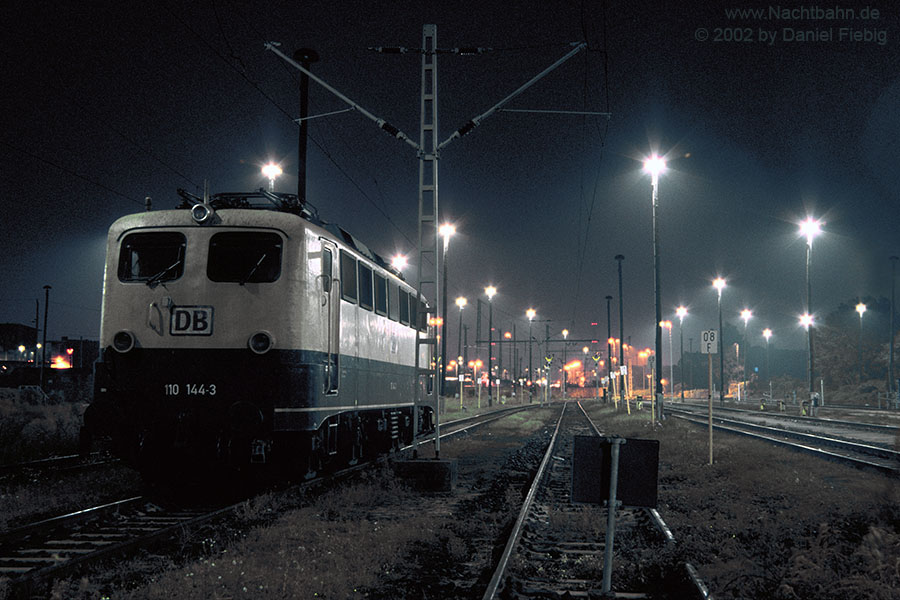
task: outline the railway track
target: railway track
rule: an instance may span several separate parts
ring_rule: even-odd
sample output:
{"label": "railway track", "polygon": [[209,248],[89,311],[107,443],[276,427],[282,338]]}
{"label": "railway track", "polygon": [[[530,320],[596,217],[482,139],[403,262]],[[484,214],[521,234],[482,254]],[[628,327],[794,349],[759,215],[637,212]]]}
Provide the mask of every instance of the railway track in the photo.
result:
{"label": "railway track", "polygon": [[[572,503],[570,496],[572,481],[572,457],[575,435],[601,435],[579,404],[568,403],[564,406],[551,441],[483,597],[484,600],[500,598],[595,598],[602,593],[597,567],[602,565],[606,544],[601,531],[605,529],[607,511],[603,507]],[[656,510],[626,508],[618,510],[615,526],[618,541],[615,547],[618,554],[633,552],[636,546],[645,549],[674,543],[674,537]],[[684,585],[684,590],[665,589],[667,597],[708,598],[709,594],[692,567],[688,564],[681,583],[668,585]],[[651,598],[664,593],[655,582],[629,593],[617,593],[616,597]],[[629,584],[621,582],[623,571],[609,573],[613,588]],[[630,577],[641,577],[631,569],[626,569]]]}
{"label": "railway track", "polygon": [[[0,533],[0,577],[7,577],[14,597],[27,598],[43,583],[71,575],[79,570],[112,557],[133,553],[137,550],[163,544],[168,540],[181,536],[184,532],[219,519],[225,519],[246,504],[246,500],[219,506],[181,507],[142,496],[136,496],[47,519]],[[461,434],[528,408],[521,405],[482,413],[443,423],[441,433],[442,439]],[[395,455],[385,455],[373,461],[353,466],[308,482],[299,483],[292,487],[293,491],[340,480],[359,471],[384,462]],[[79,464],[78,456],[10,466],[9,472],[14,473],[43,468],[57,469]],[[419,447],[434,440],[430,434],[419,439]],[[408,452],[413,446],[407,446],[400,453]]]}
{"label": "railway track", "polygon": [[197,526],[233,512],[241,504],[205,509],[164,506],[147,498],[138,496],[56,517],[7,531],[0,535],[0,575],[10,578],[10,587],[15,597],[28,598],[40,583],[72,574],[76,569],[168,540],[186,529]]}
{"label": "railway track", "polygon": [[[726,418],[720,414],[726,410],[718,408],[713,411],[713,429],[746,436],[813,454],[825,458],[842,462],[896,476],[900,474],[900,453],[887,447],[897,428],[845,421],[814,419],[803,419],[802,424],[804,431],[798,431],[796,423],[789,428],[786,423],[776,426],[751,421],[761,418],[754,414],[745,414],[738,418]],[[708,426],[708,416],[696,407],[676,407],[670,404],[666,409],[672,416],[703,426]],[[858,435],[860,431],[879,431],[885,442],[879,445],[852,440],[841,436],[840,430],[848,432],[848,436]],[[731,410],[731,415],[739,411]],[[812,433],[817,430],[822,433]]]}
{"label": "railway track", "polygon": [[0,482],[7,484],[39,475],[54,473],[68,473],[101,468],[120,463],[118,459],[103,453],[96,452],[85,456],[77,454],[71,455],[50,457],[38,460],[0,465]]}

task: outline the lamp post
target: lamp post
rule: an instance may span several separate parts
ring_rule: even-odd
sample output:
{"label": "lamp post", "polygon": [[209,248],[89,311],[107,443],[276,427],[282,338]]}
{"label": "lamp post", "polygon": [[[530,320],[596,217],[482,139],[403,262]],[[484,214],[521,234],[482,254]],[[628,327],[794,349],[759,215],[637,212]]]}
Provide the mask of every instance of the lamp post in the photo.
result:
{"label": "lamp post", "polygon": [[589,350],[590,350],[588,346],[584,346],[582,349],[583,355],[583,359],[582,363],[583,369],[583,378],[586,384],[587,383],[588,377],[587,368],[588,362],[587,364]]}
{"label": "lamp post", "polygon": [[681,401],[684,402],[684,366],[683,339],[683,319],[688,313],[687,309],[683,306],[679,306],[676,310],[676,315],[679,319],[680,331],[680,360],[681,366],[680,370],[681,386]]}
{"label": "lamp post", "polygon": [[489,357],[487,369],[488,379],[488,405],[492,407],[492,397],[491,390],[493,374],[492,335],[493,328],[492,321],[492,299],[498,290],[492,285],[490,285],[485,288],[485,294],[487,295],[489,302]]}
{"label": "lamp post", "polygon": [[45,385],[45,368],[47,345],[47,326],[49,302],[49,292],[51,288],[50,284],[42,287],[45,291],[45,304],[43,328],[43,343],[40,354],[41,358],[40,367],[40,386],[43,391]]}
{"label": "lamp post", "polygon": [[[618,280],[619,302],[619,317],[620,333],[619,340],[624,341],[623,295],[622,278],[622,262],[625,256],[620,254],[615,256],[615,259],[618,263]],[[623,349],[620,345],[619,354],[619,365],[620,371],[624,363]],[[625,399],[624,385],[620,385],[619,390],[621,402]]]}
{"label": "lamp post", "polygon": [[655,314],[656,329],[655,333],[656,367],[656,386],[655,390],[658,398],[659,412],[662,416],[662,389],[661,384],[662,372],[662,324],[660,294],[659,232],[658,223],[658,177],[660,173],[665,171],[666,165],[665,160],[656,154],[644,161],[644,171],[651,174],[652,198],[653,244],[654,266]]}
{"label": "lamp post", "polygon": [[763,331],[763,336],[766,342],[766,375],[769,382],[770,390],[771,394],[771,378],[769,358],[769,341],[773,334],[772,330],[769,328],[765,328]]}
{"label": "lamp post", "polygon": [[717,277],[713,282],[713,286],[716,288],[717,292],[718,317],[719,321],[719,332],[718,351],[720,359],[720,405],[724,406],[725,383],[724,374],[723,332],[722,309],[722,290],[726,285],[725,279],[721,277]]}
{"label": "lamp post", "polygon": [[749,384],[749,377],[747,373],[747,357],[749,345],[747,338],[747,329],[748,323],[752,315],[752,311],[745,307],[740,314],[741,318],[744,322],[745,327],[744,336],[744,345],[747,347],[743,349],[743,377],[745,384],[745,392],[747,392],[747,388]]}
{"label": "lamp post", "polygon": [[564,355],[563,359],[562,380],[562,393],[563,401],[567,400],[566,399],[567,387],[567,373],[566,369],[567,365],[567,338],[569,333],[569,329],[563,329],[562,334],[564,338]]}
{"label": "lamp post", "polygon": [[861,384],[862,378],[862,336],[863,328],[862,324],[863,320],[863,314],[867,311],[867,306],[860,301],[855,308],[859,315],[859,327],[858,350],[858,379]]}
{"label": "lamp post", "polygon": [[[461,296],[454,300],[459,309],[459,322],[458,345],[457,357],[458,355],[460,363],[462,360],[462,327],[463,325],[462,312],[467,303],[467,299]],[[463,390],[461,384],[459,391],[460,397],[462,400]]]}
{"label": "lamp post", "polygon": [[[611,302],[612,298],[611,294],[606,296],[607,304],[607,318],[608,328],[607,335],[608,339],[607,348],[607,367],[608,371],[607,384],[607,389],[612,389],[612,366],[613,362],[612,357],[612,348],[610,342],[612,338],[611,333]],[[609,401],[608,396],[605,401]]]}
{"label": "lamp post", "polygon": [[[672,332],[672,322],[668,320],[661,322],[661,327],[665,327],[668,331],[669,344],[670,348],[670,391],[672,400],[674,403],[674,360],[673,355]],[[662,411],[660,411],[660,417],[662,417]]]}
{"label": "lamp post", "polygon": [[[450,238],[456,231],[454,224],[444,223],[439,228],[439,235],[443,238],[442,255],[441,261],[443,269],[442,278],[442,301],[440,306],[441,312],[441,341],[439,363],[442,368],[438,371],[443,371],[446,360],[447,353],[446,349],[447,345],[447,294],[447,256]],[[446,376],[440,381],[440,395],[444,394]]]}
{"label": "lamp post", "polygon": [[811,252],[812,242],[815,236],[821,232],[821,222],[810,217],[799,224],[800,234],[806,237],[806,277],[807,297],[806,316],[808,316],[808,324],[806,324],[808,343],[808,379],[810,399],[812,403],[812,397],[815,392],[814,373],[814,326],[812,317],[813,313],[811,305],[811,280],[810,276],[811,264]]}
{"label": "lamp post", "polygon": [[529,397],[531,402],[532,394],[531,390],[534,383],[533,366],[533,347],[532,324],[536,314],[536,310],[532,308],[526,309],[526,315],[529,321],[529,361],[528,376],[532,383],[529,387]]}
{"label": "lamp post", "polygon": [[799,324],[806,329],[808,338],[810,341],[810,345],[809,360],[808,364],[810,372],[810,385],[809,414],[814,416],[812,397],[814,392],[812,374],[812,361],[811,338],[810,330],[812,329],[814,320],[812,315],[809,313],[805,313],[799,317]]}
{"label": "lamp post", "polygon": [[261,171],[264,176],[269,179],[269,191],[274,192],[275,179],[283,173],[283,172],[280,166],[276,164],[270,162],[262,167]]}

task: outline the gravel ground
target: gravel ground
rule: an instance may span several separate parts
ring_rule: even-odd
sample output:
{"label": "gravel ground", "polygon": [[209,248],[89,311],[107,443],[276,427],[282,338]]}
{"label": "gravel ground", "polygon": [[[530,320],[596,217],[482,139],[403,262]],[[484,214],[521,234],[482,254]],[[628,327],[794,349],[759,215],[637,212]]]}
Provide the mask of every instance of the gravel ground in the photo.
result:
{"label": "gravel ground", "polygon": [[[301,496],[273,494],[249,502],[239,520],[183,539],[181,552],[142,557],[79,579],[55,584],[55,598],[334,598],[479,598],[490,571],[491,557],[501,551],[496,542],[515,519],[523,489],[534,472],[558,406],[550,410],[534,411],[507,419],[467,438],[442,445],[441,457],[459,459],[460,484],[452,494],[421,494],[402,485],[389,471],[372,472],[328,492]],[[694,564],[716,598],[779,599],[900,599],[900,493],[897,480],[765,445],[742,437],[716,435],[715,463],[709,466],[706,429],[670,420],[652,429],[647,413],[615,414],[609,408],[587,405],[604,432],[660,440],[659,511],[674,533],[677,544],[666,551],[617,557],[617,565],[638,564],[647,572],[684,561]]]}
{"label": "gravel ground", "polygon": [[716,598],[781,599],[900,599],[900,488],[896,479],[778,448],[740,436],[714,435],[714,465],[708,465],[707,429],[670,420],[652,430],[647,415],[624,416],[595,406],[592,412],[605,431],[627,436],[660,439],[659,512],[673,530],[680,556],[694,564]]}

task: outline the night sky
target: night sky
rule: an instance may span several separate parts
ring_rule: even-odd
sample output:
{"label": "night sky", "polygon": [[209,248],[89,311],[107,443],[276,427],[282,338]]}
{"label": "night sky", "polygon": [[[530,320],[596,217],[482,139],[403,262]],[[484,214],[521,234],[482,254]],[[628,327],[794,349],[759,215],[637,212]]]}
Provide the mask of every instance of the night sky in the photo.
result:
{"label": "night sky", "polygon": [[[423,24],[436,23],[438,47],[478,46],[494,49],[478,56],[441,55],[438,59],[440,141],[584,41],[590,46],[514,100],[506,108],[606,112],[612,117],[506,112],[495,114],[440,154],[441,215],[459,228],[449,250],[450,346],[455,355],[458,294],[470,299],[464,316],[474,342],[475,299],[489,283],[496,286],[494,324],[526,331],[525,308],[534,307],[556,337],[565,326],[574,338],[606,338],[606,295],[613,295],[613,332],[618,331],[616,254],[624,254],[625,335],[640,347],[653,345],[654,311],[650,177],[641,171],[643,157],[655,150],[669,159],[669,170],[659,178],[662,315],[673,320],[675,306],[686,304],[685,339],[716,327],[716,295],[710,281],[719,274],[728,280],[722,303],[726,321],[738,326],[740,309],[752,308],[751,334],[771,326],[781,347],[803,348],[805,337],[796,320],[805,307],[805,244],[796,224],[808,215],[824,219],[823,234],[812,243],[813,311],[820,317],[858,296],[890,297],[891,255],[899,254],[900,201],[900,8],[888,2],[861,3],[813,4],[775,20],[766,1],[738,0],[685,7],[676,3],[507,1],[271,2],[199,1],[31,3],[14,0],[2,10],[4,26],[0,191],[4,237],[0,263],[0,321],[32,324],[44,285],[52,285],[48,337],[98,338],[106,228],[118,217],[142,210],[147,195],[156,209],[175,207],[178,187],[200,194],[207,179],[211,192],[251,190],[266,185],[259,166],[272,159],[285,169],[275,189],[296,192],[298,72],[263,47],[266,40],[282,41],[285,53],[311,46],[321,57],[312,72],[418,142],[420,56],[372,53],[372,46],[420,47]],[[414,148],[389,136],[359,113],[347,112],[310,121],[308,197],[324,219],[338,223],[383,256],[415,252],[418,164]],[[311,115],[341,110],[347,105],[313,82],[310,95]],[[856,10],[855,17],[813,18],[835,8]],[[727,15],[730,10],[759,9],[766,18]],[[759,41],[761,29],[776,34],[774,43]]]}

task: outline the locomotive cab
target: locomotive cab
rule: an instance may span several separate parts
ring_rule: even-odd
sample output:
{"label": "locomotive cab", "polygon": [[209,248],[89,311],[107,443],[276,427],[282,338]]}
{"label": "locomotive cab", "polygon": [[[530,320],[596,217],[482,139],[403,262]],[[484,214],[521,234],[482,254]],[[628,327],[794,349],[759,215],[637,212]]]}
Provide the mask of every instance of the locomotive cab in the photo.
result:
{"label": "locomotive cab", "polygon": [[[85,415],[85,429],[94,436],[109,436],[114,450],[155,480],[229,470],[277,470],[306,474],[319,470],[330,460],[353,461],[368,453],[394,448],[412,440],[415,409],[421,429],[430,427],[433,405],[415,406],[415,336],[424,334],[417,325],[424,310],[413,291],[373,253],[347,233],[324,222],[290,196],[263,193],[214,196],[211,201],[188,201],[179,208],[125,216],[109,228],[101,321],[101,356],[95,365],[94,400]],[[264,209],[252,204],[261,197]]]}

